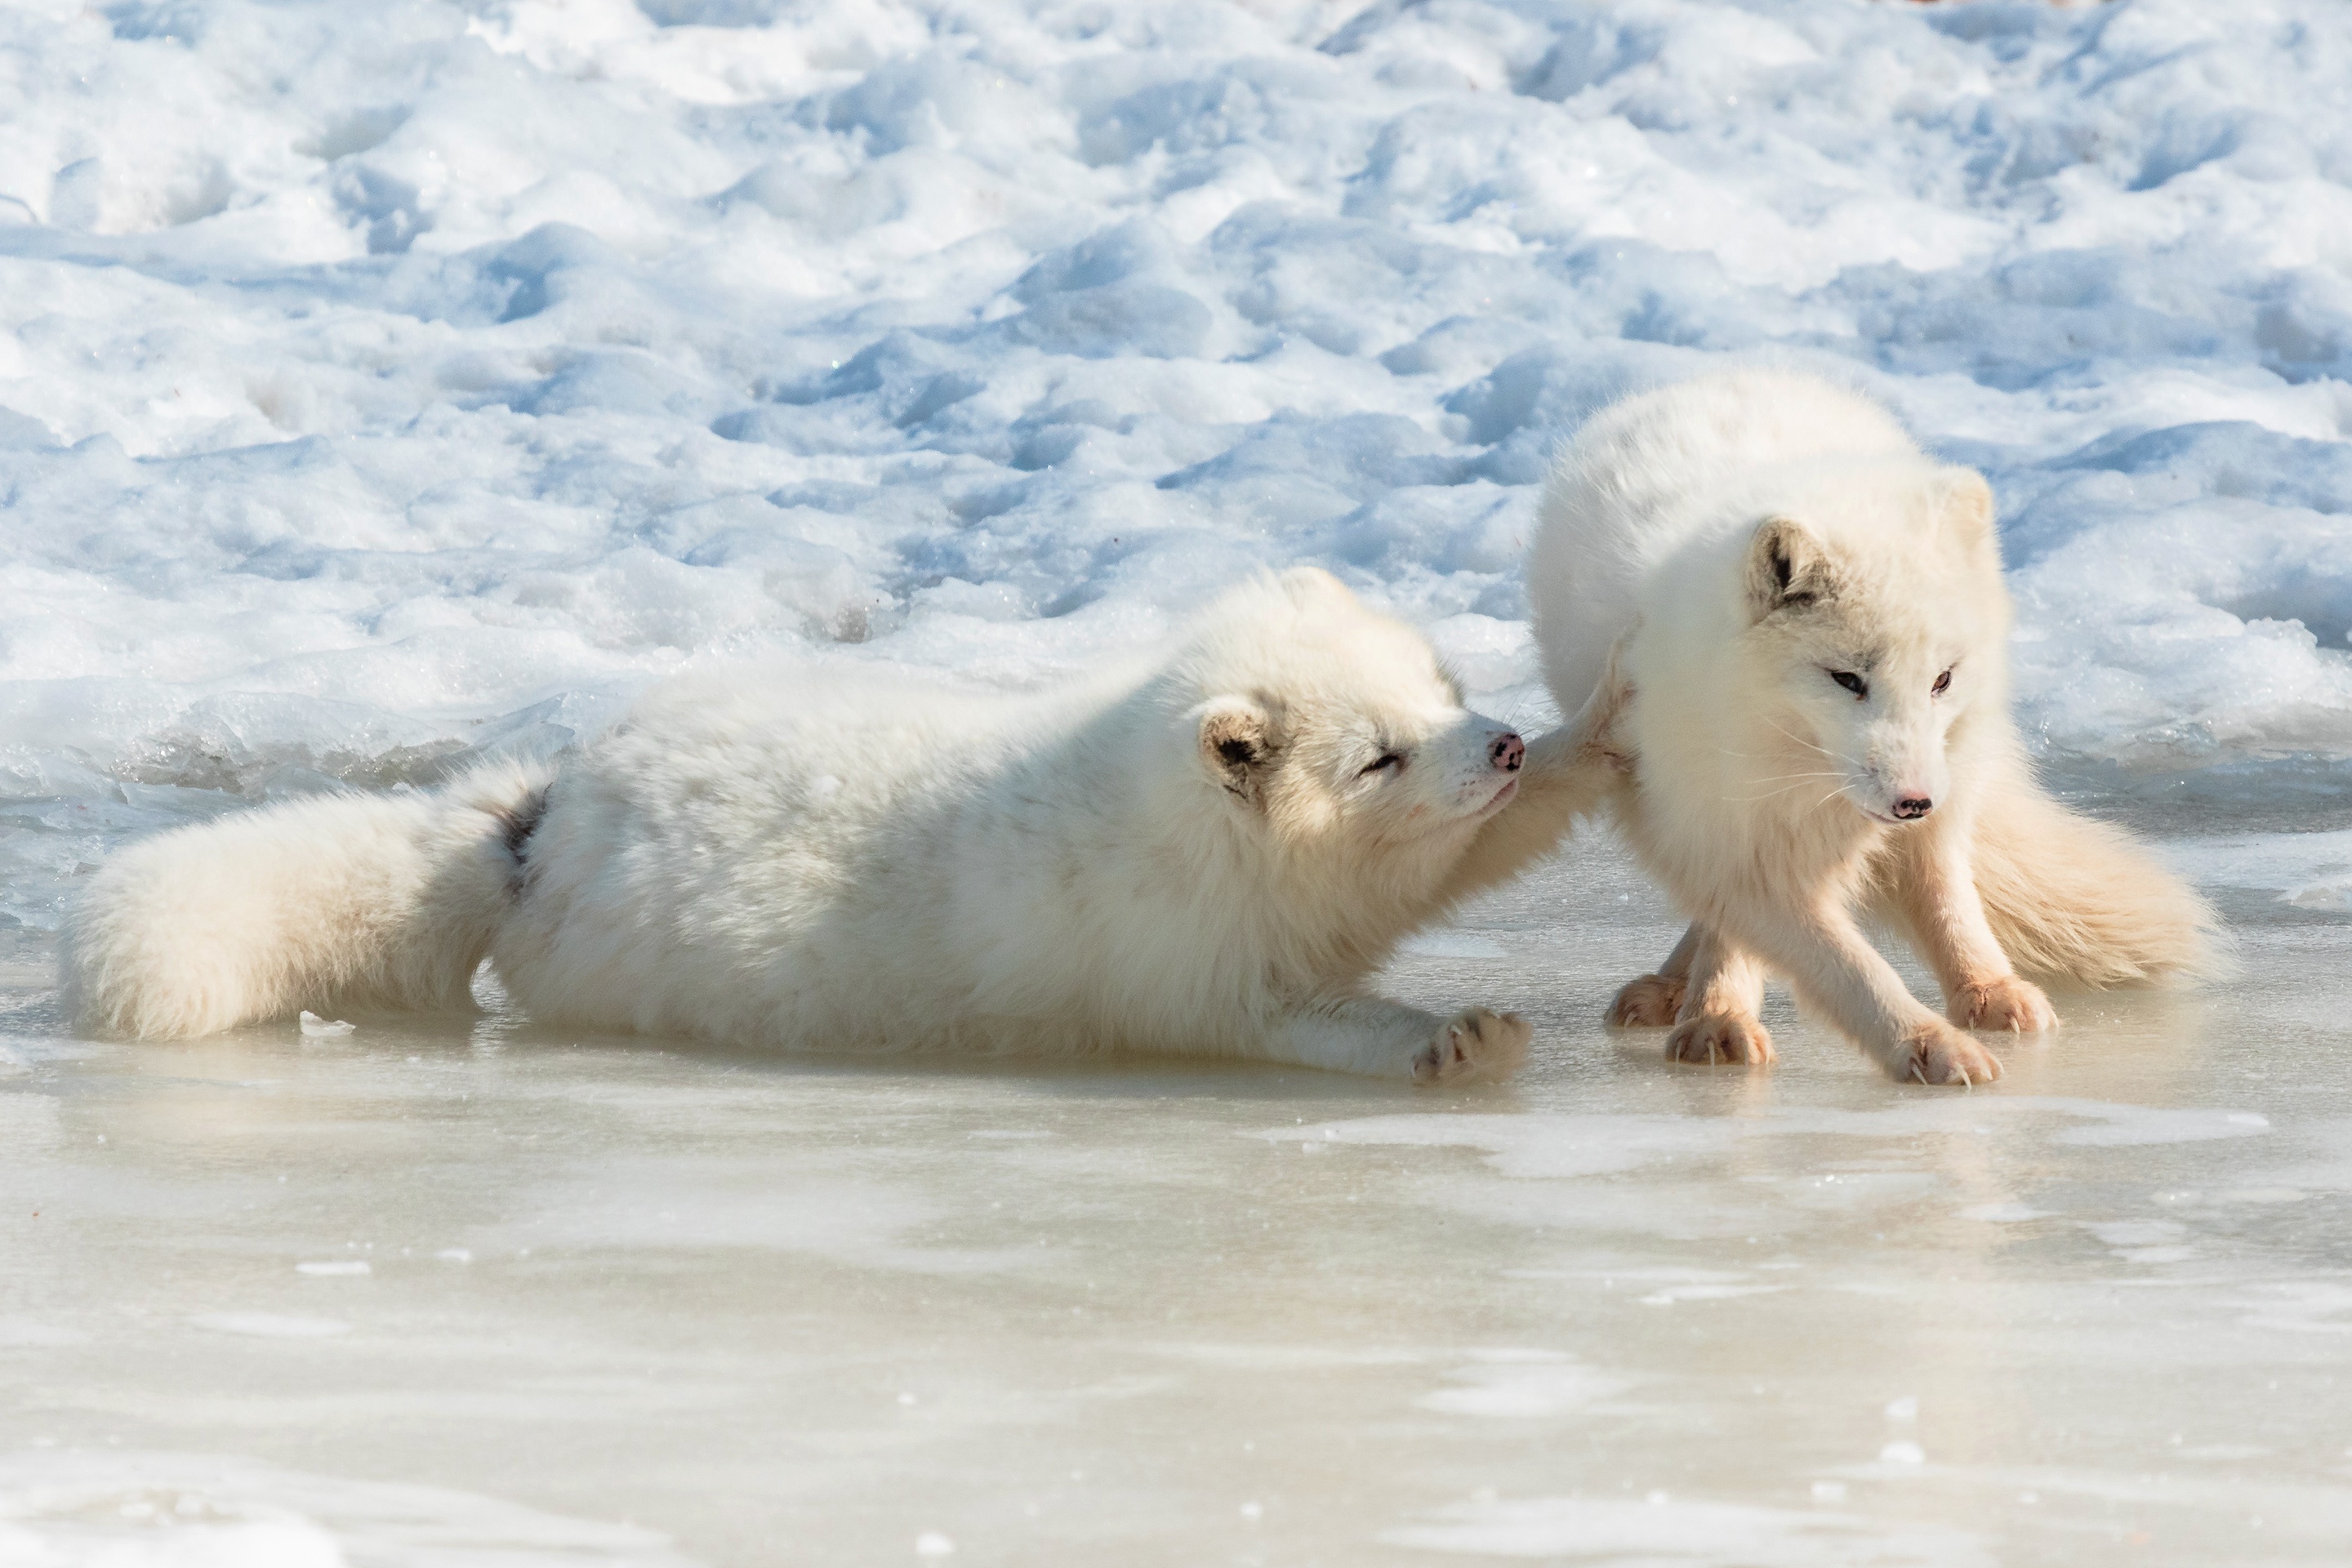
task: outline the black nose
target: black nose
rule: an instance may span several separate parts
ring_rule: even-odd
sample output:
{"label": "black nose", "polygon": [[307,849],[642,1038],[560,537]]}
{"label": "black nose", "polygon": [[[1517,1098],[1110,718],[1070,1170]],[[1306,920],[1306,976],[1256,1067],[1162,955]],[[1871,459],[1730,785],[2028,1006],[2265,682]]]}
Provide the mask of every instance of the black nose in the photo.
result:
{"label": "black nose", "polygon": [[1910,796],[1898,799],[1893,806],[1894,815],[1898,818],[1907,820],[1922,818],[1928,815],[1932,807],[1932,800],[1924,796]]}
{"label": "black nose", "polygon": [[1497,771],[1517,772],[1521,768],[1526,748],[1521,737],[1516,733],[1507,732],[1490,744],[1489,754],[1492,764]]}

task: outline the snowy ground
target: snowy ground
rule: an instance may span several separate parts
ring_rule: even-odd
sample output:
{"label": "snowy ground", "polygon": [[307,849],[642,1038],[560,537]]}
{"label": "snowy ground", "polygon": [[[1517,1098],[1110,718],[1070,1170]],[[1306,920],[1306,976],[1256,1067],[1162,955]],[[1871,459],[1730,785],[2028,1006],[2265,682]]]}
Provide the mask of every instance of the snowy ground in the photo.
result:
{"label": "snowy ground", "polygon": [[[1036,1542],[1184,1521],[1166,1561],[1364,1562],[1418,1550],[1699,1562],[2055,1561],[2159,1497],[2151,1560],[2324,1559],[2345,1532],[2340,1192],[2352,1081],[2340,1065],[2352,848],[2352,21],[2340,0],[1912,5],[1843,0],[1007,5],[689,0],[343,5],[26,0],[0,10],[0,890],[21,982],[2,1107],[18,1121],[0,1350],[27,1408],[0,1456],[0,1562],[97,1562],[141,1500],[185,1497],[280,1543],[161,1561],[333,1562],[461,1563],[510,1535],[599,1561],[896,1561],[935,1527],[968,1559],[1043,1562]],[[482,751],[560,747],[665,669],[780,649],[1034,684],[1149,637],[1250,566],[1316,560],[1432,630],[1489,710],[1539,724],[1517,563],[1547,446],[1608,395],[1739,354],[1822,367],[1876,393],[2001,493],[2025,718],[2065,787],[2156,831],[2244,925],[2252,979],[2203,1004],[2082,1003],[2063,1047],[2005,1085],[1980,1135],[1821,1043],[1763,1084],[1675,1075],[1589,1028],[1598,996],[1662,944],[1638,888],[1617,907],[1564,871],[1406,970],[1545,1008],[1541,1064],[1527,1089],[1432,1120],[1379,1090],[1276,1076],[869,1074],[371,1029],[338,1056],[267,1037],[134,1054],[57,1043],[47,938],[75,880],[126,834],[333,780],[425,783]],[[1283,1124],[1333,1126],[1307,1195],[1266,1198]],[[1047,1240],[982,1219],[968,1151],[992,1151]],[[600,1161],[707,1215],[590,1203]],[[243,1457],[217,1489],[132,1449]],[[1080,1533],[1017,1544],[1022,1498]],[[1118,1330],[1063,1326],[1092,1281]],[[298,1275],[356,1241],[374,1273]],[[1784,1254],[1819,1288],[1753,1292]],[[1269,1202],[1241,1274],[1233,1216]],[[1543,1151],[1592,1147],[1606,1167],[1555,1171]]]}
{"label": "snowy ground", "polygon": [[2344,787],[2352,720],[2352,26],[2337,0],[1923,6],[1845,1],[1339,5],[782,4],[781,0],[326,5],[51,2],[0,12],[0,514],[10,613],[0,631],[0,766],[16,795],[0,909],[35,929],[114,834],[211,806],[217,795],[434,776],[459,751],[561,743],[659,670],[786,645],[1034,682],[1148,636],[1253,563],[1318,560],[1433,628],[1490,708],[1536,715],[1517,563],[1547,445],[1610,394],[1749,353],[1828,367],[1887,397],[1937,447],[1995,477],[2021,599],[2023,702],[2053,759],[2198,775],[2224,797]]}

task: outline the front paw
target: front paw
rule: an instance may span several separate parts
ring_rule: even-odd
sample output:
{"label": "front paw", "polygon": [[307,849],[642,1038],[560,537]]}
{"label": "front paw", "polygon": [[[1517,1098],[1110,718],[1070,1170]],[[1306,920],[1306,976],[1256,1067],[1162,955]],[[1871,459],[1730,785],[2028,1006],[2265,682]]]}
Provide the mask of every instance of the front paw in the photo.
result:
{"label": "front paw", "polygon": [[1958,1085],[1964,1087],[1991,1081],[2002,1076],[1999,1060],[1979,1042],[1941,1020],[1933,1020],[1904,1037],[1888,1066],[1894,1078],[1935,1086]]}
{"label": "front paw", "polygon": [[1448,1085],[1507,1077],[1526,1062],[1533,1027],[1515,1013],[1498,1015],[1483,1008],[1467,1009],[1441,1027],[1433,1040],[1415,1054],[1412,1065],[1412,1079],[1423,1085]]}
{"label": "front paw", "polygon": [[1663,1027],[1672,1025],[1678,1013],[1686,990],[1686,983],[1681,978],[1653,973],[1641,976],[1622,987],[1611,1005],[1608,1020],[1611,1025],[1624,1027]]}
{"label": "front paw", "polygon": [[2039,987],[2012,974],[1961,985],[1950,997],[1948,1016],[1952,1023],[1963,1028],[2024,1033],[2044,1031],[2056,1026],[2057,1018],[2044,993]]}
{"label": "front paw", "polygon": [[1710,1014],[1677,1026],[1666,1040],[1665,1054],[1667,1059],[1692,1063],[1767,1065],[1777,1058],[1768,1032],[1755,1017],[1734,1014]]}

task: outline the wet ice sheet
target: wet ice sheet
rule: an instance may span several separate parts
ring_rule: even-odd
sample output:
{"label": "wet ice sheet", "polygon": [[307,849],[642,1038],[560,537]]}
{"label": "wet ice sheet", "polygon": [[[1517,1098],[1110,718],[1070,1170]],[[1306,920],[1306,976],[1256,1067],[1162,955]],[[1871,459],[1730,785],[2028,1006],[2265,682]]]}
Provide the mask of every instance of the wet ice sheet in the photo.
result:
{"label": "wet ice sheet", "polygon": [[194,1046],[127,1049],[54,1039],[37,954],[21,963],[0,1105],[10,1156],[0,1174],[0,1559],[67,1563],[1359,1563],[1528,1559],[1691,1565],[2326,1562],[2352,1536],[2351,1028],[2343,1018],[2352,921],[2267,897],[2240,926],[2244,977],[2199,997],[2072,998],[2056,1043],[2014,1048],[1999,1089],[1960,1095],[1891,1085],[1776,1003],[1782,1065],[1769,1075],[1664,1067],[1652,1040],[1593,1026],[1611,984],[1664,953],[1673,922],[1618,859],[1596,847],[1487,908],[1398,968],[1404,994],[1525,1006],[1541,1024],[1536,1066],[1512,1088],[1443,1098],[1317,1074],[1160,1067],[1051,1070],[792,1062],[530,1034],[503,1020],[304,1039],[291,1025]]}

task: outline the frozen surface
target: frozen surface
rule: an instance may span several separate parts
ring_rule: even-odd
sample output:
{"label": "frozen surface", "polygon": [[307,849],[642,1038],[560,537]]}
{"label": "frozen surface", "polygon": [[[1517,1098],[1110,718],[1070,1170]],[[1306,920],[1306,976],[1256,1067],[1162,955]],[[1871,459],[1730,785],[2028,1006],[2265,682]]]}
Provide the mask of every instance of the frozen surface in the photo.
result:
{"label": "frozen surface", "polygon": [[[1460,1556],[1693,1564],[2338,1562],[2351,1535],[2352,1005],[2352,12],[2338,0],[1916,5],[1840,0],[1309,4],[604,0],[362,4],[32,0],[0,7],[0,892],[16,1001],[0,1040],[0,1563],[87,1568],[904,1562],[1369,1563]],[[1612,394],[1747,354],[1848,376],[1998,484],[2017,595],[2022,712],[2064,787],[2153,828],[2238,922],[2245,977],[2196,999],[2063,999],[2070,1027],[1994,1091],[1958,1099],[1894,1088],[1789,1017],[1774,1074],[1679,1072],[1591,1026],[1607,992],[1672,941],[1664,909],[1598,850],[1414,948],[1396,983],[1418,997],[1524,1005],[1544,1027],[1524,1085],[1452,1101],[1299,1074],[845,1068],[532,1036],[505,1018],[125,1049],[58,1040],[47,936],[78,878],[127,835],[330,782],[425,783],[483,751],[562,747],[667,669],[782,648],[1034,684],[1159,634],[1213,588],[1252,567],[1316,560],[1431,630],[1488,711],[1541,723],[1517,563],[1549,443]]]}
{"label": "frozen surface", "polygon": [[58,1041],[41,964],[20,966],[0,1047],[0,1563],[61,1568],[891,1563],[928,1560],[1015,1565],[1370,1564],[1524,1560],[1702,1568],[2338,1563],[2352,1534],[2352,920],[2259,893],[2240,926],[2244,977],[2196,998],[2061,998],[2068,1026],[2052,1045],[2012,1048],[2000,1087],[1964,1094],[1889,1085],[1833,1038],[1775,1010],[1783,1063],[1770,1074],[1666,1068],[1653,1036],[1612,1037],[1594,1024],[1611,987],[1672,942],[1668,912],[1605,847],[1584,849],[1399,966],[1397,989],[1431,1003],[1523,1005],[1540,1024],[1535,1067],[1515,1087],[1445,1098],[1314,1073],[1181,1068],[979,1070],[764,1059],[531,1034],[495,1014],[470,1027],[361,1018],[348,1037],[305,1037],[292,1023],[192,1046],[135,1048]]}

